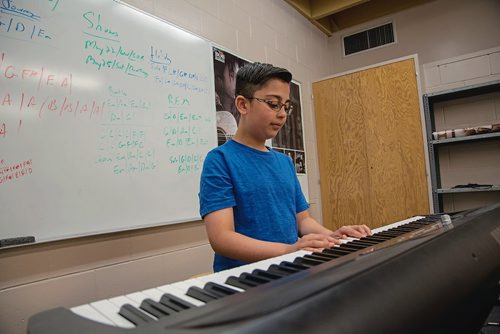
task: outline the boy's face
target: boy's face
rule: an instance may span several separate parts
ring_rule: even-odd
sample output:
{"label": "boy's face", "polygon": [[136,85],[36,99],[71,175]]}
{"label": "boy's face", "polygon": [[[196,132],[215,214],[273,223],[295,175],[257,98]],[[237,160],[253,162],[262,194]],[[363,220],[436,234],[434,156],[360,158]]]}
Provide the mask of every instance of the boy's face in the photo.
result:
{"label": "boy's face", "polygon": [[270,79],[267,83],[254,93],[253,98],[249,100],[250,105],[247,116],[248,130],[256,140],[263,141],[275,137],[286,122],[287,116],[283,106],[279,111],[273,110],[267,101],[273,104],[278,104],[289,103],[290,88],[289,84],[279,79]]}

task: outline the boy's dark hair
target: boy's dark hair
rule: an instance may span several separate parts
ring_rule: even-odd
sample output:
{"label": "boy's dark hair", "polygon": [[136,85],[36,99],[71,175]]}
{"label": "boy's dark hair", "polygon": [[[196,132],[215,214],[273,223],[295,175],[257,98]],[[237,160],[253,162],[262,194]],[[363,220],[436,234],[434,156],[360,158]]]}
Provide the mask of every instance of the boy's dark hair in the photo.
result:
{"label": "boy's dark hair", "polygon": [[256,62],[247,64],[239,69],[237,73],[236,81],[235,94],[236,96],[241,95],[247,97],[253,96],[254,92],[264,85],[269,79],[277,78],[282,80],[287,83],[290,83],[292,79],[292,74],[286,69],[274,66],[270,64]]}

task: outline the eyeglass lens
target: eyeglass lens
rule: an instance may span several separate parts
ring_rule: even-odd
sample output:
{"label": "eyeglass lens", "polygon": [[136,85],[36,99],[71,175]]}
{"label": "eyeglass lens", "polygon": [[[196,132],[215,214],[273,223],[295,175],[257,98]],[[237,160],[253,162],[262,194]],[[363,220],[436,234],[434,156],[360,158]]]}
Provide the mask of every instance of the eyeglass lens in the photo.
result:
{"label": "eyeglass lens", "polygon": [[288,114],[290,114],[293,109],[293,106],[289,103],[280,103],[282,102],[268,100],[255,97],[252,97],[255,99],[260,102],[264,102],[265,103],[273,110],[277,112],[278,112],[284,107],[285,112]]}

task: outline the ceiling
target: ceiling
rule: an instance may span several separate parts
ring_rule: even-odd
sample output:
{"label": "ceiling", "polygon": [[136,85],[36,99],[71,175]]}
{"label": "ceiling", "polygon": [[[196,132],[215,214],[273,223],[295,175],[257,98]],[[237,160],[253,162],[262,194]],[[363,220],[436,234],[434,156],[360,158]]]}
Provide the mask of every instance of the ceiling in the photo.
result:
{"label": "ceiling", "polygon": [[433,0],[336,0],[284,0],[328,36],[332,36],[333,33],[377,18],[386,16]]}

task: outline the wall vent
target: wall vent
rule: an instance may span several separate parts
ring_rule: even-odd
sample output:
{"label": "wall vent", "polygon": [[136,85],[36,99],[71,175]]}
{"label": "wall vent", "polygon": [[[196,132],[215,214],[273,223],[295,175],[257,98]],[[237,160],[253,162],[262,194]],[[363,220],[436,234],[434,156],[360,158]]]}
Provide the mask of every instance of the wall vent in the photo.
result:
{"label": "wall vent", "polygon": [[392,22],[366,30],[350,35],[343,37],[344,53],[345,56],[353,54],[370,49],[393,43],[395,42],[393,25]]}

